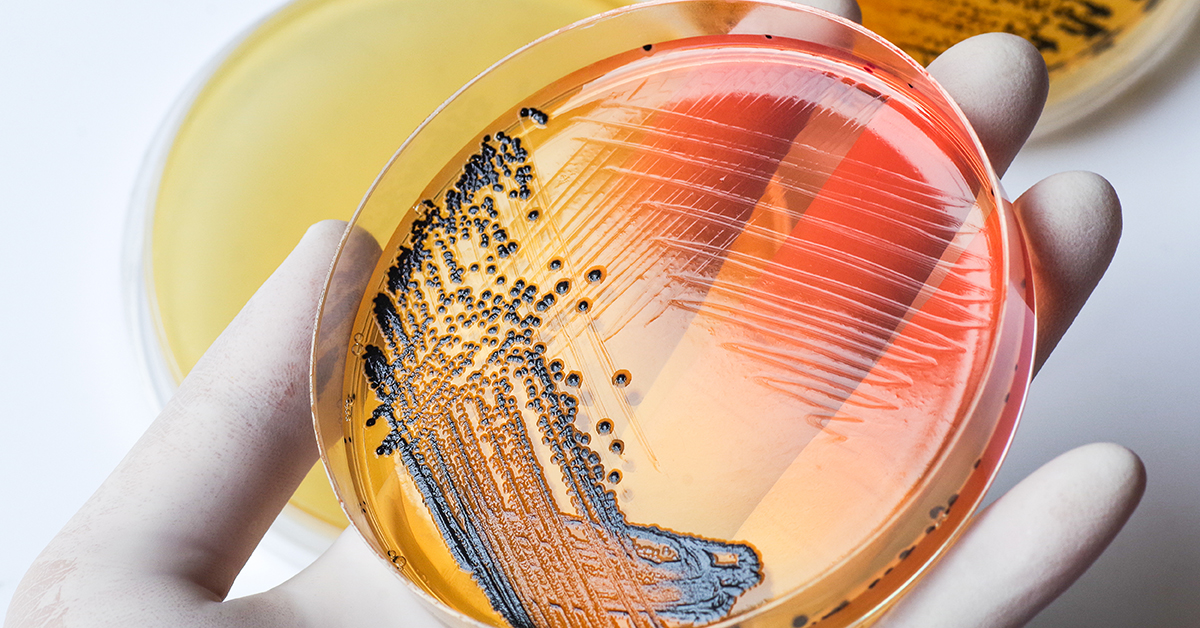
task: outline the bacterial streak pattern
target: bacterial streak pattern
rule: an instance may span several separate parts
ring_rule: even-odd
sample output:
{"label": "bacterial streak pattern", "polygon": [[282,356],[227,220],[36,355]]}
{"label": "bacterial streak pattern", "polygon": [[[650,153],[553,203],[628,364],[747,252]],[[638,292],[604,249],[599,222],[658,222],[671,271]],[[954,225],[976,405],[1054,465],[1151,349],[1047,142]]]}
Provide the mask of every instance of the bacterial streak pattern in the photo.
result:
{"label": "bacterial streak pattern", "polygon": [[[750,545],[710,539],[627,521],[608,483],[621,482],[618,469],[607,473],[586,432],[577,429],[580,377],[566,359],[551,355],[536,334],[552,306],[604,273],[562,278],[545,289],[520,278],[508,279],[496,265],[521,247],[496,210],[496,195],[518,203],[531,197],[528,151],[520,139],[501,133],[484,138],[454,186],[439,199],[424,200],[410,236],[387,274],[387,287],[374,298],[374,317],[383,345],[367,345],[363,355],[367,378],[379,402],[367,424],[385,420],[390,429],[375,453],[399,456],[460,568],[471,574],[500,616],[516,627],[706,624],[726,616],[739,595],[762,580],[759,557]],[[561,478],[548,478],[535,450],[535,442],[546,448]],[[559,480],[565,485],[570,504],[558,504],[549,482]],[[467,274],[485,277],[491,287],[479,290],[463,283]],[[472,243],[479,260],[459,259],[466,243]],[[531,204],[525,215],[541,220],[545,212]],[[526,414],[537,417],[537,434],[526,428]],[[614,386],[628,383],[629,373],[613,374]],[[609,450],[624,451],[619,440]]]}

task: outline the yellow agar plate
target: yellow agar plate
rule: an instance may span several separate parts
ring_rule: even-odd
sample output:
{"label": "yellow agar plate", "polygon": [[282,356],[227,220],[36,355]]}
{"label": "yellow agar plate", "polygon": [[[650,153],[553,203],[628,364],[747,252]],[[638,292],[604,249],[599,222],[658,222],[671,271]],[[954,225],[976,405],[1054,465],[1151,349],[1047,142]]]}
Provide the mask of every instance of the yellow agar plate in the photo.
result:
{"label": "yellow agar plate", "polygon": [[[146,253],[151,315],[170,378],[179,382],[313,222],[330,218],[348,219],[381,168],[406,137],[446,98],[489,65],[534,39],[571,22],[626,3],[617,0],[304,0],[288,5],[253,30],[216,64],[178,118],[166,151],[157,160]],[[347,525],[319,464],[306,479],[290,503],[320,520],[338,526]]]}

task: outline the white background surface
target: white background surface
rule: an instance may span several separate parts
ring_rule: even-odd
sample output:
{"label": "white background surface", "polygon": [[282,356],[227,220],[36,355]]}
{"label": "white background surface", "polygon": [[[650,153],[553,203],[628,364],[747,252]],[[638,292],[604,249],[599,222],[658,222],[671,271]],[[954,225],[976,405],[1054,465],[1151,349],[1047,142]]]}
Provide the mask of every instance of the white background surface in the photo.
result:
{"label": "white background surface", "polygon": [[[157,405],[133,343],[123,299],[122,253],[127,208],[141,160],[158,125],[194,74],[233,38],[280,3],[276,0],[66,2],[62,0],[0,0],[0,485],[0,608],[6,608],[18,580],[43,546],[90,495],[152,419]],[[1032,388],[1026,415],[997,486],[1002,491],[1055,455],[1080,444],[1104,440],[1126,444],[1144,457],[1150,483],[1141,507],[1110,549],[1073,589],[1035,620],[1034,626],[1186,626],[1200,625],[1200,356],[1200,208],[1195,198],[1200,175],[1200,34],[1194,27],[1185,46],[1134,90],[1079,126],[1030,147],[1017,159],[1004,183],[1013,197],[1044,176],[1065,169],[1090,169],[1108,176],[1120,193],[1125,209],[1125,236],[1109,273]],[[301,564],[278,538],[257,552],[234,591],[250,592],[283,580]]]}

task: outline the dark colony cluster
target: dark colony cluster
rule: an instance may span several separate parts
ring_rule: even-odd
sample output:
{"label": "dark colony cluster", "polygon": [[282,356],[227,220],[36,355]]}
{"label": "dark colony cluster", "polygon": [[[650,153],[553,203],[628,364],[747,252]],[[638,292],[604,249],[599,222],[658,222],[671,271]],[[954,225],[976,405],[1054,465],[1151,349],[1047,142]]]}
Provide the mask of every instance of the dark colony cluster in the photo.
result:
{"label": "dark colony cluster", "polygon": [[[610,486],[623,480],[620,469],[605,469],[588,433],[576,427],[586,386],[626,386],[634,375],[621,369],[609,381],[585,382],[580,367],[549,353],[538,334],[545,321],[556,316],[587,316],[590,305],[604,287],[605,270],[597,266],[568,277],[568,265],[560,257],[537,263],[554,276],[545,287],[507,274],[510,258],[522,250],[511,221],[547,221],[545,206],[536,204],[535,173],[519,130],[530,123],[545,125],[550,117],[537,109],[525,108],[516,129],[484,137],[452,186],[417,206],[418,216],[387,274],[386,288],[374,298],[373,317],[382,341],[363,350],[363,369],[379,403],[367,420],[368,427],[384,421],[390,430],[378,441],[378,456],[399,456],[460,568],[471,574],[498,613],[514,627],[704,625],[727,616],[736,598],[762,580],[759,556],[750,545],[705,538],[627,521]],[[594,424],[603,449],[619,457],[626,452],[609,418]],[[558,504],[550,483],[564,484],[570,504]],[[539,449],[557,468],[557,477],[549,477],[539,460]]]}

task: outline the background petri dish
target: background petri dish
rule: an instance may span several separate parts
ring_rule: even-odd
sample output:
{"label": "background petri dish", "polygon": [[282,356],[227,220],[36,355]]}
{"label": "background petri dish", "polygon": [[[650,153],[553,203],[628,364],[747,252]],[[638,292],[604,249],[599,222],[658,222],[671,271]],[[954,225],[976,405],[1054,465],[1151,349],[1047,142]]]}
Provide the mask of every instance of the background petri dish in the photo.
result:
{"label": "background petri dish", "polygon": [[864,25],[899,46],[923,64],[927,64],[941,52],[968,37],[987,32],[1009,32],[1026,38],[1041,51],[1049,69],[1051,82],[1045,110],[1033,134],[1042,136],[1064,127],[1107,104],[1170,53],[1193,25],[1200,3],[1190,0],[1050,0],[1035,2],[1019,0],[860,0]]}
{"label": "background petri dish", "polygon": [[363,201],[339,253],[322,305],[313,358],[314,410],[322,454],[350,518],[379,555],[449,624],[502,626],[861,625],[894,601],[948,546],[981,499],[1007,448],[1029,380],[1034,331],[1024,246],[983,151],[960,111],[920,66],[874,34],[829,14],[777,1],[669,0],[616,10],[541,39],[483,74],[452,98],[405,143]]}
{"label": "background petri dish", "polygon": [[[625,4],[620,0],[509,0],[499,3],[477,0],[304,0],[292,3],[264,21],[223,54],[183,98],[150,153],[134,205],[136,232],[131,240],[142,252],[144,285],[135,286],[133,308],[140,313],[145,350],[160,399],[164,400],[312,223],[329,218],[348,219],[381,168],[407,136],[449,95],[491,64],[530,41],[568,23]],[[347,525],[319,463],[304,481],[292,501],[292,514],[320,530]]]}

